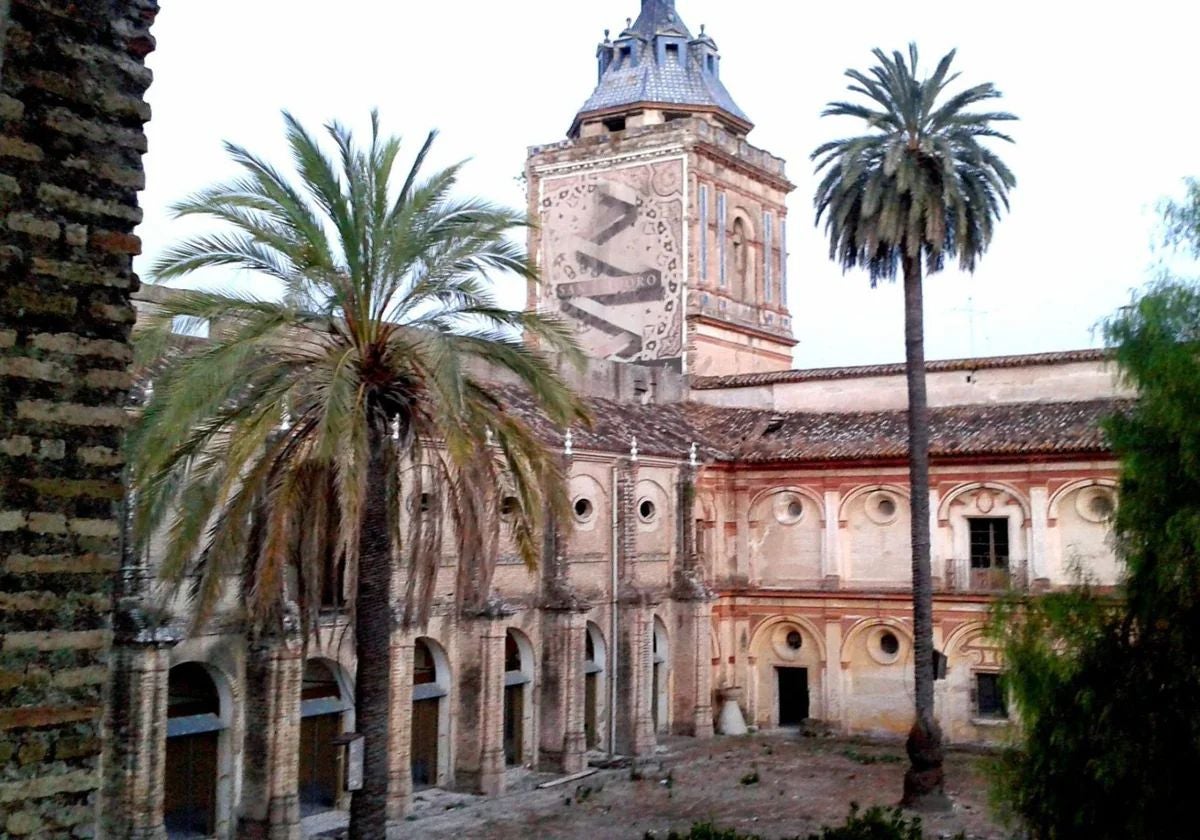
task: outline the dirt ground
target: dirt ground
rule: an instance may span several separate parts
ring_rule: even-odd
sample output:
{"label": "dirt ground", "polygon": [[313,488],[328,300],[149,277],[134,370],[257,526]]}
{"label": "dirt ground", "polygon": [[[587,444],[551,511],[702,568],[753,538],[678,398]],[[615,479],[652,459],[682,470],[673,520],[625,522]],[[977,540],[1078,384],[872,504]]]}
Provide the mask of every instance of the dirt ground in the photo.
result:
{"label": "dirt ground", "polygon": [[[851,804],[891,806],[899,799],[905,763],[902,747],[824,738],[807,738],[789,732],[710,740],[669,739],[659,755],[640,764],[637,780],[629,768],[602,770],[589,778],[541,791],[534,786],[555,777],[519,770],[511,771],[510,792],[501,797],[485,798],[440,791],[418,791],[411,820],[411,837],[444,840],[472,838],[537,840],[640,840],[649,832],[664,838],[670,829],[687,830],[693,822],[711,821],[720,826],[757,834],[768,840],[806,834],[843,820]],[[949,838],[964,830],[972,840],[1002,840],[1009,835],[988,817],[985,784],[978,755],[952,751],[947,760],[947,790],[956,804],[951,813],[922,815],[927,838]]]}

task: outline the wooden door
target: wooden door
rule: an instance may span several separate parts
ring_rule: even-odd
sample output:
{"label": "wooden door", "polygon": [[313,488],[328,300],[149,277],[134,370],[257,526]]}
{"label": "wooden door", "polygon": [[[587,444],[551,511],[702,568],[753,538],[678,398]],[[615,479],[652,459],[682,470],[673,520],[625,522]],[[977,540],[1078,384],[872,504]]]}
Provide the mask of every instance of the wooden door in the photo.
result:
{"label": "wooden door", "polygon": [[585,742],[588,749],[599,747],[600,742],[598,726],[598,698],[597,694],[598,678],[597,673],[588,673],[585,678]]}
{"label": "wooden door", "polygon": [[301,723],[299,774],[299,791],[302,814],[311,814],[331,810],[337,807],[339,784],[340,748],[333,742],[342,731],[341,714],[329,714],[304,718]]}
{"label": "wooden door", "polygon": [[524,713],[525,685],[506,686],[505,692],[504,715],[504,750],[506,763],[510,765],[520,764],[523,760],[523,735]]}
{"label": "wooden door", "polygon": [[171,837],[185,838],[210,836],[215,832],[218,742],[219,732],[209,732],[198,734],[167,738],[164,796],[164,822]]}
{"label": "wooden door", "polygon": [[428,699],[413,702],[411,749],[413,784],[415,788],[422,788],[436,785],[438,781],[438,741],[440,699]]}

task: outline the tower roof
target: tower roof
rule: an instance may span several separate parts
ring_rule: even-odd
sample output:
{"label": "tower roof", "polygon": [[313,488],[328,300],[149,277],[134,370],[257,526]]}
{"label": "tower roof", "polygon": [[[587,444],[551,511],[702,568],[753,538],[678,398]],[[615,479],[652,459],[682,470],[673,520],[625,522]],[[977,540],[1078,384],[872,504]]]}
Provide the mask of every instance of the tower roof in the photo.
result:
{"label": "tower roof", "polygon": [[599,48],[600,72],[597,87],[576,116],[570,134],[574,136],[585,117],[602,112],[619,112],[621,108],[644,103],[716,111],[747,132],[753,125],[734,101],[720,79],[718,54],[715,42],[702,30],[695,38],[676,11],[675,0],[642,0],[641,13],[613,42],[607,36]]}

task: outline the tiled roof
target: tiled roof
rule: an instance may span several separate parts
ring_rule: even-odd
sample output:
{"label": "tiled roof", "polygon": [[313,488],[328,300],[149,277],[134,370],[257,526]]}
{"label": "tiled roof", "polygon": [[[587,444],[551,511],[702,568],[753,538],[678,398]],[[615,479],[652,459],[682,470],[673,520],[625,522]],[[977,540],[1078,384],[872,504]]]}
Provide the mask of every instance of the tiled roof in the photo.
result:
{"label": "tiled roof", "polygon": [[[931,455],[937,457],[1038,455],[1104,452],[1108,450],[1099,422],[1129,404],[1118,399],[1062,403],[1027,403],[945,407],[930,410]],[[746,462],[803,461],[825,461],[905,458],[908,451],[907,416],[905,411],[826,413],[778,413],[746,409],[719,409],[723,414],[713,428],[735,460]]]}
{"label": "tiled roof", "polygon": [[[621,453],[629,451],[631,439],[636,436],[640,454],[683,459],[694,441],[699,445],[699,457],[705,461],[756,463],[902,459],[907,455],[906,411],[813,413],[727,408],[687,403],[642,406],[591,398],[594,428],[572,430],[576,450]],[[1004,456],[1105,453],[1108,449],[1099,426],[1103,418],[1129,405],[1125,400],[1099,400],[1086,402],[1006,404],[939,408],[931,410],[931,454],[935,457]],[[552,446],[562,446],[563,430],[551,427],[526,398],[510,388],[511,409],[533,424],[536,432]]]}
{"label": "tiled roof", "polygon": [[[697,377],[692,380],[691,387],[697,390],[707,390],[824,380],[903,375],[905,371],[904,363],[791,370],[766,373],[752,373],[721,376]],[[968,358],[927,361],[926,372],[969,371],[1108,360],[1112,352],[1106,349],[1085,349],[1079,350],[1020,355]]]}
{"label": "tiled roof", "polygon": [[[576,450],[611,453],[628,453],[632,438],[636,437],[640,455],[685,459],[693,442],[699,445],[698,457],[704,461],[731,460],[732,452],[722,448],[721,441],[713,439],[706,420],[715,411],[710,407],[686,403],[640,405],[593,398],[586,401],[593,421],[592,429],[572,428],[573,445]],[[503,390],[508,410],[514,412],[531,425],[536,433],[550,446],[559,447],[563,446],[564,430],[548,422],[523,392],[512,386],[505,386]]]}
{"label": "tiled roof", "polygon": [[[740,121],[749,124],[749,119],[733,100],[716,72],[708,72],[693,46],[716,47],[705,34],[694,40],[669,0],[646,0],[637,21],[620,35],[616,43],[617,48],[628,46],[634,51],[631,59],[614,61],[602,75],[596,88],[579,112],[579,116],[643,102],[720,109]],[[655,43],[660,36],[686,39],[679,60],[671,58],[661,59]]]}

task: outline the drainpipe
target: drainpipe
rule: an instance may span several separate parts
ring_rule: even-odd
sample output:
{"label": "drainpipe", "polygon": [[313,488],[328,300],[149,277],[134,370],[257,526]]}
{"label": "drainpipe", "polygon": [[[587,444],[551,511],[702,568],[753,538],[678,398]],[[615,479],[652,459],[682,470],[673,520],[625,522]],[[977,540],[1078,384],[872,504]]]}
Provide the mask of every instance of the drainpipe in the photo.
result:
{"label": "drainpipe", "polygon": [[616,754],[616,735],[619,659],[618,620],[619,485],[619,465],[615,462],[612,470],[611,497],[610,608],[610,629],[608,667],[609,709],[609,754]]}

